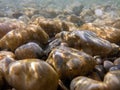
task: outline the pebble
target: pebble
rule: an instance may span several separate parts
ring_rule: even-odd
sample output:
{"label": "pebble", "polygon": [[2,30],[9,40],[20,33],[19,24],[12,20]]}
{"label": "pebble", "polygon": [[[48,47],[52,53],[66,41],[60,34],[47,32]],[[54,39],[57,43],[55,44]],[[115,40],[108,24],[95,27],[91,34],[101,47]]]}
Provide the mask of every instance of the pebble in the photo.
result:
{"label": "pebble", "polygon": [[28,43],[23,45],[19,47],[15,50],[15,54],[16,58],[20,60],[21,59],[34,58],[38,58],[42,57],[44,53],[42,48],[36,43],[32,42],[30,42]]}
{"label": "pebble", "polygon": [[120,63],[120,58],[118,58],[114,60],[114,65],[119,65]]}
{"label": "pebble", "polygon": [[97,9],[94,11],[95,15],[99,17],[103,15],[103,11],[101,9]]}
{"label": "pebble", "polygon": [[120,70],[120,64],[118,65],[116,65],[110,68],[109,71],[111,71]]}
{"label": "pebble", "polygon": [[95,70],[99,75],[101,79],[102,80],[103,80],[105,73],[105,71],[103,65],[96,65],[95,68]]}
{"label": "pebble", "polygon": [[[21,0],[24,2],[19,3],[20,0],[12,0],[16,2],[12,2],[9,0],[1,0],[0,3],[0,49],[0,90],[62,90],[109,90],[120,90],[120,59],[119,55],[120,49],[120,39],[119,41],[120,35],[120,10],[117,6],[111,5],[94,5],[90,7],[86,7],[91,3],[84,5],[76,1],[72,0],[67,0],[62,3],[58,1],[54,3],[52,4],[53,0],[48,0],[51,2],[46,1],[45,5],[42,6],[45,0]],[[60,8],[57,2],[62,6]],[[7,1],[7,4],[2,2]],[[14,3],[17,5],[11,5]],[[54,8],[53,4],[56,6]],[[57,81],[61,81],[61,83]],[[30,5],[30,7],[27,6]]]}
{"label": "pebble", "polygon": [[89,73],[91,71],[92,71],[95,65],[95,61],[93,57],[89,55],[84,52],[68,47],[64,46],[59,46],[54,49],[52,51],[49,55],[47,61],[50,65],[52,65],[59,74],[59,75],[61,79],[70,80],[75,77],[79,75],[85,75]]}
{"label": "pebble", "polygon": [[115,65],[110,61],[106,61],[108,60],[104,61],[103,66],[107,72],[108,70],[109,72],[109,69],[113,66]]}
{"label": "pebble", "polygon": [[103,61],[100,56],[94,56],[94,58],[96,62],[97,65],[101,65],[103,62]]}
{"label": "pebble", "polygon": [[47,63],[46,62],[39,59],[23,59],[25,60],[20,60],[16,62],[14,62],[9,65],[9,70],[8,68],[6,72],[5,73],[5,78],[9,85],[10,85],[16,89],[17,90],[57,90],[58,82],[58,75],[54,69]]}

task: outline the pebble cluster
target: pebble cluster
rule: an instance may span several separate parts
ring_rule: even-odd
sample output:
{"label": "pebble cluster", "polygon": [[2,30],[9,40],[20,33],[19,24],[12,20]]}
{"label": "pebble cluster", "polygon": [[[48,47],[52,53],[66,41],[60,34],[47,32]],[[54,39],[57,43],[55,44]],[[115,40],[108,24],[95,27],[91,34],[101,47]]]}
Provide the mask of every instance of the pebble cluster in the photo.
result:
{"label": "pebble cluster", "polygon": [[0,15],[0,75],[0,90],[120,90],[120,9],[109,5],[101,6],[103,5],[96,6],[89,8],[84,8],[85,5],[79,4],[73,7],[72,7],[70,11],[65,8],[63,12],[54,10],[44,10],[40,11],[33,8],[27,8],[22,12],[15,12],[9,16]]}

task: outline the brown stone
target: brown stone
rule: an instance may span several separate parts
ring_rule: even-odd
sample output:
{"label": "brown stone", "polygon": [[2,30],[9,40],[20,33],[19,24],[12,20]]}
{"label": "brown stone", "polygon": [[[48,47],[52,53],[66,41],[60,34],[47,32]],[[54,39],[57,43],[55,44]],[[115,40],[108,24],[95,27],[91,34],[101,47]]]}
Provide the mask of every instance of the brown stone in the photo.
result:
{"label": "brown stone", "polygon": [[33,42],[29,42],[29,43],[23,45],[19,47],[15,50],[15,55],[17,59],[21,59],[34,58],[38,58],[42,57],[43,53],[44,54],[43,50],[38,44]]}
{"label": "brown stone", "polygon": [[118,58],[114,60],[114,65],[119,65],[120,63],[120,58]]}
{"label": "brown stone", "polygon": [[92,31],[86,30],[81,31],[79,30],[73,30],[75,31],[67,32],[69,31],[64,31],[56,35],[56,37],[61,39],[62,41],[67,43],[69,46],[83,51],[91,55],[95,55],[106,56],[112,52],[113,50],[113,45],[108,41],[99,37],[94,33]]}
{"label": "brown stone", "polygon": [[64,22],[58,19],[48,19],[41,17],[40,17],[36,18],[36,19],[33,23],[41,26],[44,31],[51,37],[55,36],[56,34],[60,32],[65,30],[66,31],[70,30],[69,29],[68,25]]}
{"label": "brown stone", "polygon": [[110,71],[109,70],[114,64],[110,61],[106,61],[108,60],[104,61],[103,65],[106,71]]}
{"label": "brown stone", "polygon": [[112,71],[106,74],[104,78],[104,81],[103,82],[94,80],[83,76],[80,76],[73,79],[70,86],[70,90],[120,90],[120,71],[119,70],[117,71]]}
{"label": "brown stone", "polygon": [[95,64],[95,61],[92,56],[89,55],[81,51],[71,48],[63,46],[58,46],[60,47],[56,47],[50,54],[47,60],[48,63],[55,68],[55,69],[58,73],[61,79],[71,79],[75,77],[75,76],[84,75],[85,75],[94,68]]}
{"label": "brown stone", "polygon": [[0,39],[9,32],[18,28],[22,28],[26,26],[25,25],[22,21],[18,21],[13,19],[14,20],[8,20],[7,22],[7,20],[1,23],[0,24]]}
{"label": "brown stone", "polygon": [[17,90],[56,90],[58,85],[58,75],[52,67],[44,61],[42,61],[38,59],[23,59],[25,60],[21,60],[11,63],[5,74],[5,77],[9,85],[10,85]]}
{"label": "brown stone", "polygon": [[116,28],[108,26],[102,26],[96,25],[92,23],[88,23],[84,24],[84,25],[80,27],[80,29],[85,30],[89,30],[95,33],[100,37],[109,41],[113,43],[118,43],[116,44],[120,43],[120,38],[119,40],[120,36],[120,30]]}
{"label": "brown stone", "polygon": [[7,57],[14,58],[15,58],[15,56],[13,52],[7,51],[0,51],[0,60],[1,60]]}
{"label": "brown stone", "polygon": [[3,49],[9,49],[13,51],[18,47],[21,46],[21,45],[31,41],[32,43],[32,41],[35,42],[42,44],[46,44],[48,41],[49,35],[48,37],[47,33],[45,33],[43,29],[39,26],[35,25],[29,25],[25,28],[27,29],[18,30],[15,30],[11,31],[4,36],[0,41],[0,48]]}

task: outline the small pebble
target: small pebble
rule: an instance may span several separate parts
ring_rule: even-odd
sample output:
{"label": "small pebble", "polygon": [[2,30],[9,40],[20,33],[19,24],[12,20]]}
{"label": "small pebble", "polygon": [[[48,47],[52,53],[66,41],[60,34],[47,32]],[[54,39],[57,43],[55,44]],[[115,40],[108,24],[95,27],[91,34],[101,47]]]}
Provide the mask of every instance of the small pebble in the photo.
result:
{"label": "small pebble", "polygon": [[103,63],[103,61],[100,56],[94,56],[94,58],[96,62],[97,65],[99,65]]}
{"label": "small pebble", "polygon": [[99,75],[102,80],[103,80],[105,73],[105,71],[103,65],[97,65],[95,66],[95,70]]}
{"label": "small pebble", "polygon": [[120,58],[118,58],[114,61],[114,65],[119,65],[120,63]]}
{"label": "small pebble", "polygon": [[113,71],[120,70],[120,64],[118,65],[116,65],[110,68],[109,71]]}
{"label": "small pebble", "polygon": [[110,61],[106,61],[108,60],[104,61],[103,67],[104,67],[106,71],[110,71],[109,70],[113,65],[114,64]]}
{"label": "small pebble", "polygon": [[103,11],[101,9],[97,9],[94,11],[96,16],[102,16],[103,15]]}
{"label": "small pebble", "polygon": [[15,50],[15,54],[17,58],[17,59],[21,59],[32,58],[38,58],[42,57],[43,53],[43,50],[37,43],[31,42],[28,43],[23,45],[19,47]]}

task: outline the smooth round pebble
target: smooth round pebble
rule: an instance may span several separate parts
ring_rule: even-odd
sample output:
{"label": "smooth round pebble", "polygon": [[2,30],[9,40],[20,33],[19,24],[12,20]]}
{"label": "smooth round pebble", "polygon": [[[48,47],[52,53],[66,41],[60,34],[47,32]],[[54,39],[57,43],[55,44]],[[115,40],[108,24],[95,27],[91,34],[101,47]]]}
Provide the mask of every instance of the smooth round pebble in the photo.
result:
{"label": "smooth round pebble", "polygon": [[109,69],[109,71],[113,71],[120,70],[120,65],[116,65],[112,67]]}
{"label": "smooth round pebble", "polygon": [[110,71],[109,70],[114,64],[110,61],[106,61],[108,60],[104,61],[103,66],[106,71]]}

